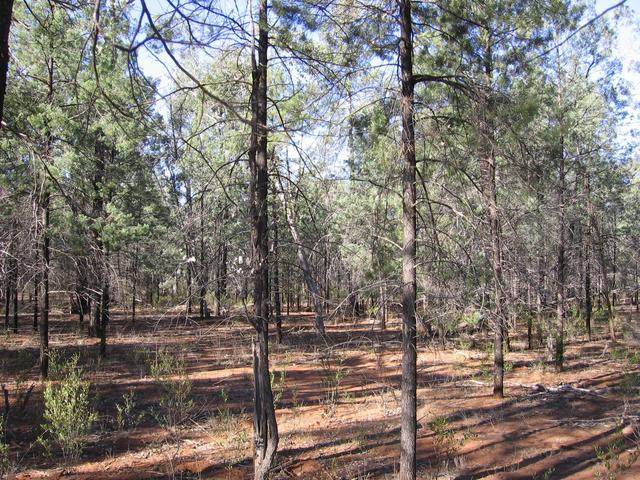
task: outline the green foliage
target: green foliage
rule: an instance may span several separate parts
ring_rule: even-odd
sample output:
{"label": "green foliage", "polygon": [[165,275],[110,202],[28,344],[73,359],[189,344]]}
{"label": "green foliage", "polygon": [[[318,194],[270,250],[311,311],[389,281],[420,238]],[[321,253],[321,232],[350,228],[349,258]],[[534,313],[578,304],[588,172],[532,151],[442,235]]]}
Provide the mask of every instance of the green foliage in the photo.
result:
{"label": "green foliage", "polygon": [[620,385],[620,389],[624,394],[629,395],[635,396],[640,395],[640,373],[634,372],[630,372],[624,374],[621,380]]}
{"label": "green foliage", "polygon": [[450,427],[448,418],[445,416],[438,416],[429,423],[429,428],[433,431],[436,447],[445,458],[447,460],[451,459],[462,446],[470,439],[474,438],[478,435],[470,430],[466,429],[459,433],[454,429]]}
{"label": "green foliage", "polygon": [[275,371],[270,372],[270,379],[271,387],[273,394],[273,398],[274,406],[278,407],[279,406],[286,388],[286,369],[281,369],[278,375]]}
{"label": "green foliage", "polygon": [[619,427],[618,431],[612,441],[602,446],[596,446],[594,450],[600,466],[600,468],[596,473],[597,479],[610,480],[614,480],[622,473],[630,469],[640,456],[640,450],[637,448],[640,444],[638,441],[637,432],[634,432],[635,437],[629,439],[635,443],[635,449],[631,449],[627,460],[622,460],[621,456],[627,449],[627,439],[622,432],[622,427]]}
{"label": "green foliage", "polygon": [[321,357],[322,383],[324,391],[323,400],[325,407],[325,414],[329,415],[333,415],[341,394],[340,390],[342,381],[349,373],[347,368],[343,365],[344,359],[340,357],[336,357],[328,355]]}
{"label": "green foliage", "polygon": [[124,394],[122,402],[116,404],[116,410],[115,425],[118,430],[127,430],[136,428],[144,416],[144,412],[136,412],[136,405],[135,394],[133,390]]}
{"label": "green foliage", "polygon": [[219,404],[217,408],[217,416],[220,423],[228,428],[233,422],[233,415],[231,410],[228,404],[229,400],[228,393],[225,388],[221,388],[219,395],[220,399]]}
{"label": "green foliage", "polygon": [[172,429],[178,426],[188,419],[195,405],[191,398],[192,383],[187,374],[184,356],[177,355],[169,350],[160,348],[151,357],[149,363],[150,374],[161,388],[161,394],[159,404],[159,411],[155,412],[158,422],[166,428]]}
{"label": "green foliage", "polygon": [[78,365],[80,355],[76,354],[66,361],[61,361],[58,355],[52,354],[50,361],[50,366],[53,378],[57,379],[46,383],[44,394],[44,421],[42,425],[43,433],[39,439],[41,444],[49,451],[55,449],[60,450],[65,461],[74,461],[78,459],[86,442],[86,437],[91,431],[93,425],[98,418],[96,413],[91,409],[89,392],[90,388],[90,383],[84,379],[83,369]]}
{"label": "green foliage", "polygon": [[0,477],[2,477],[7,474],[8,474],[11,468],[10,449],[9,445],[5,441],[6,434],[5,429],[4,420],[3,416],[0,416]]}
{"label": "green foliage", "polygon": [[504,364],[504,373],[506,374],[510,373],[513,369],[514,367],[513,362],[509,361],[505,361]]}
{"label": "green foliage", "polygon": [[599,322],[603,322],[608,320],[608,312],[603,307],[594,309],[592,316],[594,320]]}
{"label": "green foliage", "polygon": [[533,480],[550,480],[555,472],[555,467],[552,467],[539,474],[534,475]]}
{"label": "green foliage", "polygon": [[562,365],[564,361],[564,354],[565,344],[563,336],[557,335],[554,340],[555,347],[554,352],[554,361],[556,365]]}
{"label": "green foliage", "polygon": [[458,319],[458,327],[464,329],[477,330],[480,326],[482,322],[483,318],[481,312],[478,310],[472,310],[474,311],[462,313]]}

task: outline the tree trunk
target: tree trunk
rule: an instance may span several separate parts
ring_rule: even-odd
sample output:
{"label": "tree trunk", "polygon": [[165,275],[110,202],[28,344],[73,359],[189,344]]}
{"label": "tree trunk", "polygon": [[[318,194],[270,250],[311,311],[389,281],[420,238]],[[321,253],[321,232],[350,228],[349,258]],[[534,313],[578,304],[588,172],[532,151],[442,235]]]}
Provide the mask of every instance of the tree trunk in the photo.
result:
{"label": "tree trunk", "polygon": [[2,128],[4,106],[4,102],[6,91],[8,71],[8,67],[10,58],[9,53],[9,35],[12,18],[12,11],[14,0],[1,0],[0,3],[0,128]]}
{"label": "tree trunk", "polygon": [[49,282],[50,260],[50,192],[48,187],[45,183],[42,202],[42,289],[41,309],[38,328],[40,340],[40,373],[41,379],[46,379],[48,375],[49,357]]}
{"label": "tree trunk", "polygon": [[[8,332],[9,326],[10,309],[11,301],[11,277],[8,273],[5,278],[5,300],[4,323],[4,327]],[[10,263],[7,261],[8,265]]]}
{"label": "tree trunk", "polygon": [[[40,280],[40,275],[37,269],[33,279],[33,287],[34,291],[33,302],[33,328],[34,332],[38,332],[38,309],[39,307],[38,298],[40,294],[39,290]],[[35,265],[39,266],[40,262],[39,257],[39,251],[38,246],[36,240],[35,259]],[[37,239],[37,233],[36,236]]]}
{"label": "tree trunk", "polygon": [[592,233],[593,227],[592,223],[593,213],[593,207],[591,198],[590,178],[585,166],[584,179],[584,186],[587,205],[587,214],[586,229],[584,241],[584,307],[585,325],[589,341],[593,340],[592,339],[591,325],[592,311],[591,272],[592,242]]}
{"label": "tree trunk", "polygon": [[403,189],[403,233],[402,268],[402,355],[400,461],[399,480],[416,480],[416,441],[417,425],[416,412],[417,378],[416,325],[416,271],[415,267],[416,253],[416,170],[414,112],[413,37],[411,6],[410,0],[399,0],[399,11],[400,33],[399,55],[401,74],[401,117],[402,121],[401,156],[403,163],[402,181]]}
{"label": "tree trunk", "polygon": [[[273,280],[272,284],[273,290],[276,327],[277,343],[282,344],[282,327],[281,298],[279,268],[279,242],[278,219],[277,191],[275,182],[273,182],[273,216],[272,223],[273,239],[272,243],[273,255]],[[277,157],[274,156],[275,169],[274,170],[274,175],[278,175]]]}
{"label": "tree trunk", "polygon": [[532,338],[532,328],[533,324],[532,311],[532,304],[531,285],[532,284],[528,283],[527,290],[527,349],[531,351],[533,347]]}
{"label": "tree trunk", "polygon": [[132,312],[131,319],[134,323],[136,319],[136,312],[137,290],[138,264],[138,249],[136,245],[133,268],[132,283],[132,305],[131,303]]}
{"label": "tree trunk", "polygon": [[318,335],[323,339],[326,335],[323,314],[323,303],[318,285],[312,273],[305,249],[297,230],[295,212],[289,201],[288,195],[281,183],[281,179],[278,177],[280,184],[280,193],[289,229],[294,243],[297,247],[297,255],[306,285],[313,301],[315,314],[315,325]]}
{"label": "tree trunk", "polygon": [[491,37],[488,33],[484,55],[484,91],[480,92],[481,103],[480,108],[479,149],[481,169],[483,180],[482,191],[486,213],[486,220],[489,226],[490,244],[489,251],[493,273],[495,309],[494,344],[493,395],[502,399],[504,395],[503,381],[504,377],[504,339],[506,327],[503,271],[502,270],[502,254],[501,237],[497,198],[496,175],[496,165],[494,148],[495,142],[495,130],[492,118],[494,108],[491,89],[493,84],[493,57]]}
{"label": "tree trunk", "polygon": [[[42,279],[41,284],[42,298],[40,305],[41,309],[38,328],[40,340],[40,376],[43,380],[48,377],[49,357],[49,284],[50,262],[50,209],[51,193],[48,180],[43,182],[42,203],[41,209],[42,215],[42,273],[41,271]],[[49,59],[47,63],[48,79],[48,95],[47,100],[50,105],[53,103],[54,83],[54,64],[53,59]],[[44,161],[48,163],[52,163],[52,157],[53,137],[49,130],[46,135],[46,142],[44,152]]]}
{"label": "tree trunk", "polygon": [[14,265],[13,274],[13,332],[18,334],[18,321],[19,317],[18,308],[18,265],[16,260]]}
{"label": "tree trunk", "polygon": [[566,235],[565,228],[565,171],[564,148],[563,138],[561,136],[559,151],[558,149],[559,171],[558,203],[559,207],[558,232],[557,267],[556,316],[556,327],[554,343],[554,358],[556,370],[561,371],[563,367],[564,351],[564,333],[565,311],[566,297],[565,272],[566,268],[565,261],[565,239]]}
{"label": "tree trunk", "polygon": [[101,357],[106,357],[106,341],[107,331],[110,315],[109,311],[110,299],[110,290],[109,273],[107,269],[107,264],[106,251],[104,257],[102,274],[103,278],[100,310],[100,321],[99,325],[100,341],[100,346],[99,353]]}
{"label": "tree trunk", "polygon": [[252,88],[251,95],[252,117],[251,147],[249,151],[251,208],[251,231],[254,315],[250,320],[256,332],[256,338],[253,343],[254,401],[254,480],[265,480],[274,462],[279,439],[269,372],[268,337],[269,316],[268,217],[267,112],[267,83],[268,35],[267,0],[259,0],[259,16],[258,21],[259,37],[252,53]]}
{"label": "tree trunk", "polygon": [[594,218],[593,223],[594,230],[598,239],[598,250],[601,270],[602,288],[602,295],[604,298],[608,315],[610,339],[612,342],[616,342],[615,324],[615,314],[610,297],[610,290],[608,278],[608,272],[606,263],[606,259],[604,251],[604,240],[600,231],[597,223]]}
{"label": "tree trunk", "polygon": [[208,270],[205,261],[204,221],[204,196],[205,192],[201,192],[200,205],[200,273],[199,277],[200,281],[199,300],[199,312],[200,320],[209,319],[210,315],[206,299],[207,286],[208,280]]}

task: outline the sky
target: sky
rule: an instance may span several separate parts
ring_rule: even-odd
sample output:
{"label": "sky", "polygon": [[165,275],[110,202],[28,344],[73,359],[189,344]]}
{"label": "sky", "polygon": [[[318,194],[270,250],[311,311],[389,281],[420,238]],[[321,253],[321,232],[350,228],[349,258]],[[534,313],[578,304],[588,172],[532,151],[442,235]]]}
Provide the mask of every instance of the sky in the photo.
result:
{"label": "sky", "polygon": [[[640,0],[627,0],[625,4],[631,11],[630,15],[621,24],[618,34],[617,43],[614,48],[613,55],[619,58],[623,67],[623,77],[627,82],[630,93],[631,101],[628,108],[629,114],[621,123],[618,129],[619,139],[622,144],[633,142],[635,136],[636,140],[640,143]],[[161,90],[170,91],[172,82],[167,82],[167,71],[160,63],[171,64],[166,55],[160,53],[161,62],[151,57],[148,52],[143,52],[140,61],[146,73],[156,78],[165,80],[161,83]],[[617,4],[621,0],[595,0],[595,11],[599,13]],[[163,10],[164,0],[147,0],[152,13],[158,13]],[[614,10],[606,14],[610,19],[614,14]],[[634,153],[640,159],[640,150]]]}
{"label": "sky", "polygon": [[[618,34],[618,41],[613,53],[622,61],[624,78],[627,80],[633,104],[629,108],[630,114],[620,126],[619,133],[622,137],[631,136],[634,130],[640,131],[640,0],[627,0],[625,5],[632,10],[631,17],[622,25]],[[596,0],[596,11],[601,12],[619,2],[619,0]],[[612,11],[606,15],[613,15]],[[635,153],[640,156],[640,151]]]}

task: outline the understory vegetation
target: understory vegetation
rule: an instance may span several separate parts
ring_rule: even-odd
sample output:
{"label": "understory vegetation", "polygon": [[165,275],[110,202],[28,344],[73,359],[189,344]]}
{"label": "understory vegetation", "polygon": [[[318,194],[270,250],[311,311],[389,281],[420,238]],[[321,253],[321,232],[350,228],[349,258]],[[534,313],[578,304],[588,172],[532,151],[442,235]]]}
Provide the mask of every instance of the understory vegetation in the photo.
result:
{"label": "understory vegetation", "polygon": [[250,0],[246,2],[179,0],[1,0],[0,5],[0,297],[4,323],[0,348],[0,478],[138,479],[159,478],[266,479],[640,478],[640,271],[640,189],[638,59],[631,45],[639,32],[635,3],[586,0],[364,0]]}

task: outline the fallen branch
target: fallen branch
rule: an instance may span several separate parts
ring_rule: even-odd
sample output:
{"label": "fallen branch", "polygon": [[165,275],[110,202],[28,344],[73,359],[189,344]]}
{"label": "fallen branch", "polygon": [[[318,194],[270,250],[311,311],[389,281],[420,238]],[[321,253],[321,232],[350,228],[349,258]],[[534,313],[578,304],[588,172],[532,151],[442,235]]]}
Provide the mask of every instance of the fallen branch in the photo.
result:
{"label": "fallen branch", "polygon": [[[526,384],[510,382],[505,382],[505,387],[516,387],[531,390],[535,393],[570,393],[590,395],[601,397],[610,390],[609,388],[594,390],[590,390],[585,388],[575,387],[570,384],[561,384],[557,386],[545,386],[539,383],[533,384]],[[470,380],[461,383],[464,386],[469,386],[488,387],[492,386],[487,382],[483,382],[475,380]]]}

